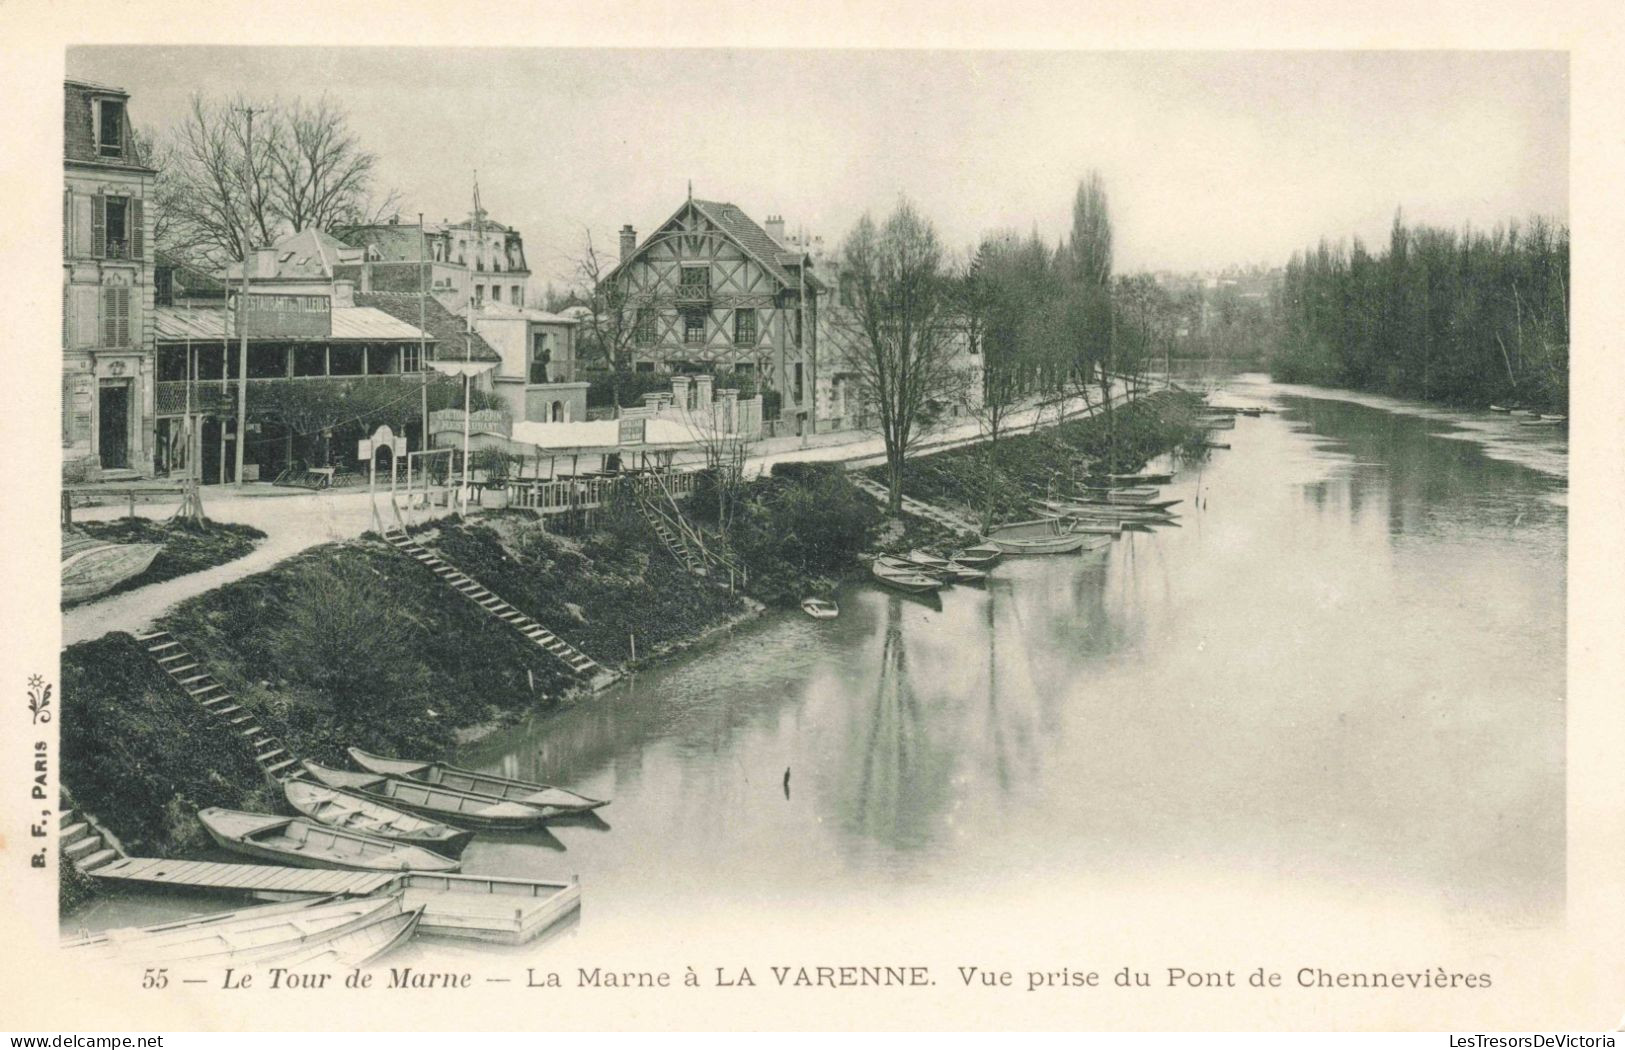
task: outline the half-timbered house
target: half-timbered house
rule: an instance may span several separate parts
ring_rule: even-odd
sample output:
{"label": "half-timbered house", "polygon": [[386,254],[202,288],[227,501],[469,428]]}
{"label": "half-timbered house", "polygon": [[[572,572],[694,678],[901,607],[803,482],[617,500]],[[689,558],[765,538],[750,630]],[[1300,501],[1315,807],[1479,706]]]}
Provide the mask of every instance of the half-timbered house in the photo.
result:
{"label": "half-timbered house", "polygon": [[812,418],[817,298],[821,286],[805,253],[791,250],[734,204],[690,198],[640,243],[631,225],[621,230],[621,260],[605,279],[630,329],[634,367],[645,372],[731,374],[747,381],[747,389],[778,391],[781,420],[799,427]]}

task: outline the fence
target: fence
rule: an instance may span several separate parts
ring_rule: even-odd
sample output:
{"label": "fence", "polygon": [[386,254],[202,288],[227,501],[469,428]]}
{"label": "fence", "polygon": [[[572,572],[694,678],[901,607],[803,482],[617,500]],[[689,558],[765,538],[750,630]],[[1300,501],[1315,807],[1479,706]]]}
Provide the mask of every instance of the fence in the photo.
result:
{"label": "fence", "polygon": [[[506,485],[509,507],[530,510],[543,515],[562,514],[574,511],[599,509],[614,501],[622,485],[652,486],[656,484],[649,472],[626,472],[615,474],[593,474],[541,481],[512,479]],[[666,489],[675,498],[685,498],[693,493],[698,476],[697,470],[662,474]]]}

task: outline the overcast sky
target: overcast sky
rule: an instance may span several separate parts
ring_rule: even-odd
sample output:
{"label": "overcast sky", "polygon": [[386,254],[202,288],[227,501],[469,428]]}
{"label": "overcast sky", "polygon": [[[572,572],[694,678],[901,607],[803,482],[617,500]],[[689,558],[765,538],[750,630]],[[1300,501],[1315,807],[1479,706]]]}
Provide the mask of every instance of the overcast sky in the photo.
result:
{"label": "overcast sky", "polygon": [[1418,222],[1484,226],[1537,214],[1568,220],[1568,81],[1566,57],[1554,52],[1067,53],[322,49],[121,47],[70,49],[67,74],[127,88],[136,125],[162,128],[179,120],[191,92],[271,99],[328,94],[345,104],[364,143],[381,157],[381,184],[401,191],[403,218],[460,218],[468,214],[475,169],[489,215],[521,230],[537,281],[568,279],[586,227],[611,247],[623,222],[645,234],[681,204],[691,179],[695,196],[734,202],[759,221],[771,213],[837,242],[866,209],[881,214],[905,193],[933,220],[949,245],[966,246],[993,227],[1035,228],[1052,243],[1069,228],[1072,191],[1087,169],[1101,169],[1111,196],[1118,270],[1215,268],[1234,263],[1277,263],[1322,236],[1382,242],[1396,207]]}

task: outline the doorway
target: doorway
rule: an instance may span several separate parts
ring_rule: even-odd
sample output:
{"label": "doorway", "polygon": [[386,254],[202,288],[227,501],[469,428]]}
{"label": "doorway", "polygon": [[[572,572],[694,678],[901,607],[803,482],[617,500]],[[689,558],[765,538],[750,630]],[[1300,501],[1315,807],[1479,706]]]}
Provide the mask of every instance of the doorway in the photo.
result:
{"label": "doorway", "polygon": [[128,382],[103,382],[99,388],[98,417],[98,446],[100,463],[103,469],[121,469],[129,466],[129,431],[130,387]]}

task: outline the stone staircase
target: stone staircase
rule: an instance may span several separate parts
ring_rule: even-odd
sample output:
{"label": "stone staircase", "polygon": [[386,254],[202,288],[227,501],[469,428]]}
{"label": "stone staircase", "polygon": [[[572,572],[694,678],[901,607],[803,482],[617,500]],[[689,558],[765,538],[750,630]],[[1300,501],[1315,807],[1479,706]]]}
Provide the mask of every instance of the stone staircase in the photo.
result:
{"label": "stone staircase", "polygon": [[289,752],[281,740],[261,727],[256,717],[238,704],[232,694],[221,685],[182,644],[165,630],[136,636],[149,655],[217,724],[231,731],[253,751],[257,763],[266,776],[274,781],[303,778],[304,774],[296,756]]}
{"label": "stone staircase", "polygon": [[76,810],[64,799],[59,815],[59,847],[61,854],[82,873],[88,874],[113,861],[128,856],[117,839],[89,814]]}
{"label": "stone staircase", "polygon": [[603,666],[548,630],[532,618],[521,612],[480,584],[419,544],[400,526],[391,526],[382,533],[386,542],[439,576],[445,584],[482,608],[490,615],[518,631],[550,656],[561,662],[595,691],[603,689],[620,677],[618,673]]}
{"label": "stone staircase", "polygon": [[[957,533],[980,533],[978,527],[973,523],[957,515],[904,494],[901,499],[902,510]],[[859,474],[851,473],[847,477],[856,487],[884,505],[889,501],[889,490],[883,485]]]}

